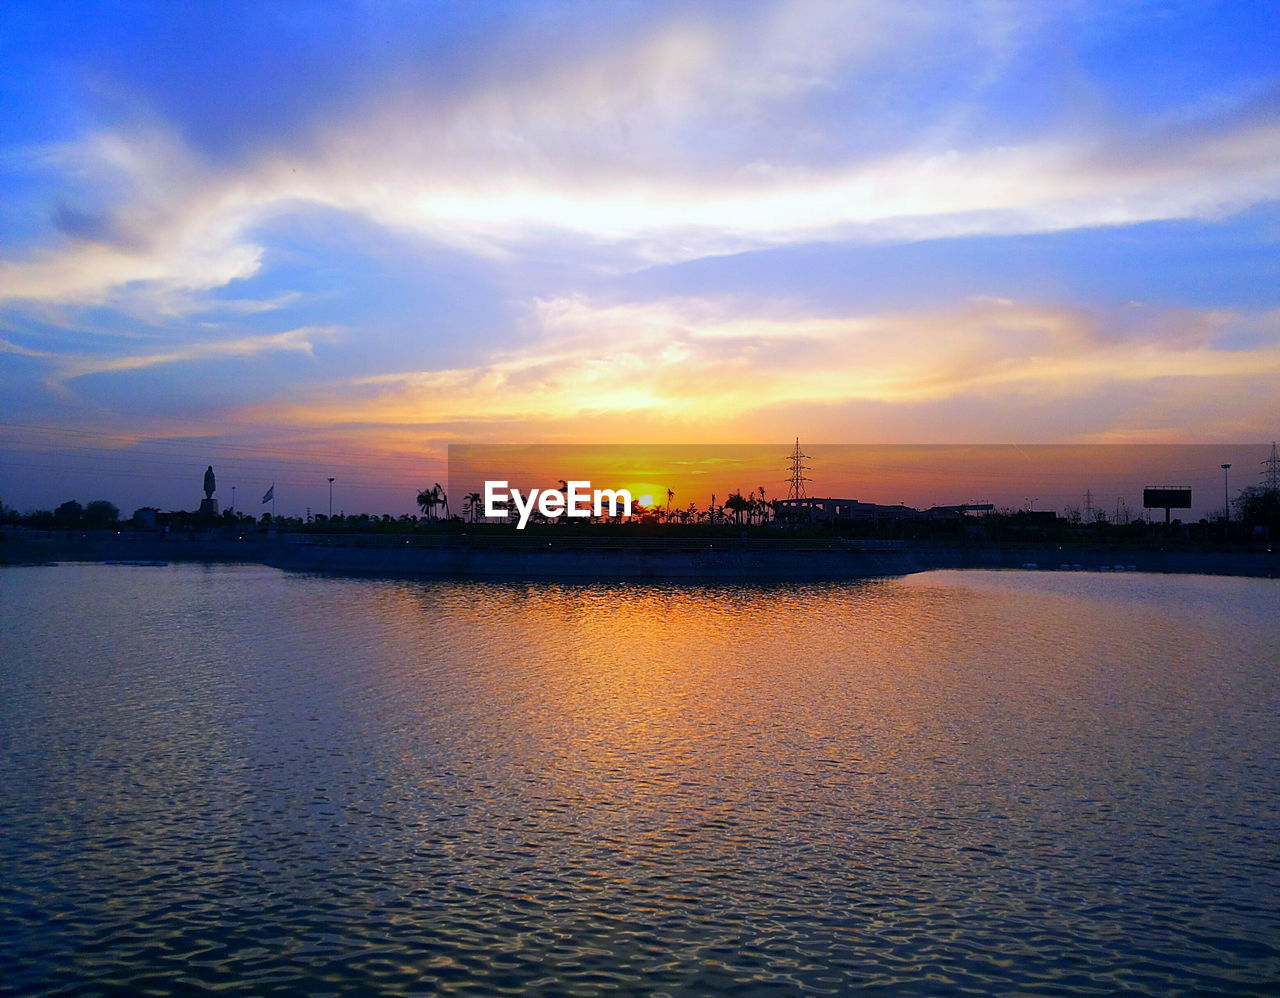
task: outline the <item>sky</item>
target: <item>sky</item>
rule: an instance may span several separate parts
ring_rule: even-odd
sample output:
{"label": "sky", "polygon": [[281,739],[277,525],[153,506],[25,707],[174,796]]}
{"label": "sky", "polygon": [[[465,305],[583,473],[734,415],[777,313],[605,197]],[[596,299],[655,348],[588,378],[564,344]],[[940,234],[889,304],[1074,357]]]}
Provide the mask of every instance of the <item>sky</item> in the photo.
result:
{"label": "sky", "polygon": [[[1218,516],[1243,484],[1258,484],[1259,471],[1269,468],[1270,447],[1254,444],[806,444],[801,447],[801,486],[805,497],[827,497],[927,509],[935,506],[990,505],[998,511],[1051,510],[1091,521],[1101,511],[1114,523],[1141,517],[1163,521],[1163,508],[1144,508],[1146,488],[1191,489],[1191,507],[1170,514],[1184,521]],[[489,482],[495,494],[509,495],[516,488],[526,500],[532,491],[563,491],[574,481],[576,493],[589,495],[593,488],[626,489],[639,507],[702,512],[722,505],[731,494],[769,499],[788,499],[794,462],[778,444],[605,444],[466,444],[449,446],[450,513],[472,514],[464,505],[468,495],[484,496]]]}
{"label": "sky", "polygon": [[[1280,437],[1280,18],[1269,2],[719,2],[7,3],[0,7],[0,501],[23,510],[104,497],[121,507],[196,508],[205,466],[216,467],[221,503],[254,512],[272,482],[280,514],[326,509],[331,475],[337,512],[411,512],[417,490],[446,477],[449,444],[758,444],[987,444],[1260,444]],[[1215,489],[1221,473],[1206,451],[1206,469],[1176,467],[1177,477]],[[867,482],[857,498],[896,503]]]}

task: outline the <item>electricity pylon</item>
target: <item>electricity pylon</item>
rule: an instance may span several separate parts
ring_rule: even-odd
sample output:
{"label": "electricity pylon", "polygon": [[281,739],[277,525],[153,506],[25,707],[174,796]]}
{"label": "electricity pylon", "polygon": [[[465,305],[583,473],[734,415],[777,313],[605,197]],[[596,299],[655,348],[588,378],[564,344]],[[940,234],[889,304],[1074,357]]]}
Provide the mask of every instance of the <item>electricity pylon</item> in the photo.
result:
{"label": "electricity pylon", "polygon": [[795,441],[795,446],[790,458],[790,470],[788,498],[792,500],[807,498],[807,494],[804,483],[812,480],[804,476],[803,472],[811,469],[802,462],[810,456],[801,452],[798,436]]}

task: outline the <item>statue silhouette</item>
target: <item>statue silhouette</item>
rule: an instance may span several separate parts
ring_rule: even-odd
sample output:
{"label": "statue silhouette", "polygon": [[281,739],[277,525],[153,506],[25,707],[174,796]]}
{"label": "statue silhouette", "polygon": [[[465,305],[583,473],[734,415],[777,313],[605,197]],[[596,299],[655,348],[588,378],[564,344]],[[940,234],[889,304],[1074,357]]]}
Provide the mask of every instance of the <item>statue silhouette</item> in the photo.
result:
{"label": "statue silhouette", "polygon": [[210,465],[204,474],[203,487],[207,499],[211,499],[216,488],[214,472]]}

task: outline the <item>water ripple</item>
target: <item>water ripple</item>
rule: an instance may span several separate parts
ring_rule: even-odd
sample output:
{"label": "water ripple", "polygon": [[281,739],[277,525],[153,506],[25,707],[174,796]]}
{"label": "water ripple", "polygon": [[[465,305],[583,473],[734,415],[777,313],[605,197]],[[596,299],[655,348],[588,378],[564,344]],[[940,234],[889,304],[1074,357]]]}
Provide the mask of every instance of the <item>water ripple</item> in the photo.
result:
{"label": "water ripple", "polygon": [[301,577],[250,567],[117,570],[67,565],[54,572],[4,569],[0,713],[2,994],[151,994],[698,995],[1260,993],[1279,980],[1280,801],[1275,583],[1124,576],[1089,579],[945,572],[903,580],[789,589],[482,585]]}

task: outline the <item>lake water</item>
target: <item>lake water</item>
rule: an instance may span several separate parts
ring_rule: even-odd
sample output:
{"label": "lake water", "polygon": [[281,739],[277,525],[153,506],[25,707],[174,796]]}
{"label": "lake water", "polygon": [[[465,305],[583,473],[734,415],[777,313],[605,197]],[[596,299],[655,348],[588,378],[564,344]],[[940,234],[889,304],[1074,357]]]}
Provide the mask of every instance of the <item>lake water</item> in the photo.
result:
{"label": "lake water", "polygon": [[0,991],[87,994],[826,994],[1274,992],[1280,979],[1280,581],[1182,576],[951,572],[839,585],[751,588],[468,583],[300,576],[254,566],[71,566],[0,569]]}

